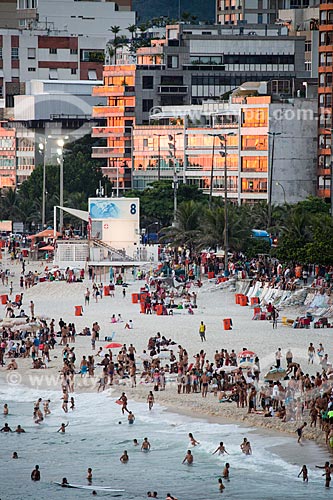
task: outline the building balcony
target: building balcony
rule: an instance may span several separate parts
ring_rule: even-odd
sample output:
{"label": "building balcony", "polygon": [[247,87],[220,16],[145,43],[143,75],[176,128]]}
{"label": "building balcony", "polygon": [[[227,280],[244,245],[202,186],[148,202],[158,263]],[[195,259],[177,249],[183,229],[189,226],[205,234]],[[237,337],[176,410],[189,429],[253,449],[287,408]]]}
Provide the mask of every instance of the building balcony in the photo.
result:
{"label": "building balcony", "polygon": [[330,194],[330,189],[318,188],[317,191],[317,195],[322,198],[330,198],[331,192]]}
{"label": "building balcony", "polygon": [[129,96],[134,96],[135,94],[135,87],[133,86],[129,86],[123,85],[125,86],[98,86],[94,87],[92,91],[92,95],[98,97],[98,96],[102,97],[115,96],[119,95],[120,96],[124,95]]}
{"label": "building balcony", "polygon": [[37,9],[23,9],[17,8],[16,13],[17,18],[20,19],[29,19],[29,20],[33,19],[37,19]]}
{"label": "building balcony", "polygon": [[97,106],[93,107],[93,117],[96,118],[100,118],[116,116],[128,116],[130,117],[135,116],[135,107],[131,107],[115,106],[114,107],[108,106]]}
{"label": "building balcony", "polygon": [[131,135],[131,128],[129,127],[93,127],[92,130],[92,137],[102,138],[113,137],[130,137]]}
{"label": "building balcony", "polygon": [[164,86],[164,85],[158,87],[158,94],[187,94],[188,92],[188,86]]}
{"label": "building balcony", "polygon": [[92,150],[92,158],[125,158],[131,155],[131,151],[129,147],[129,152],[126,151],[126,147],[124,152],[124,148],[102,147],[93,147]]}
{"label": "building balcony", "polygon": [[324,176],[329,177],[331,173],[331,171],[330,167],[327,168],[319,166],[317,172],[317,176]]}

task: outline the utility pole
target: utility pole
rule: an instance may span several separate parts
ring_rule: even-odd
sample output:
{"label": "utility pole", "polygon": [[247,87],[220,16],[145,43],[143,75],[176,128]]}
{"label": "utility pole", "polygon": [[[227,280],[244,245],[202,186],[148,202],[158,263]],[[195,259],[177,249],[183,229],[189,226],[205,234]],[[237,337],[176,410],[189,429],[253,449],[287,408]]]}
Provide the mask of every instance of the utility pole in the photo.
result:
{"label": "utility pole", "polygon": [[272,211],[272,199],[273,177],[274,155],[275,137],[281,135],[281,133],[275,132],[268,132],[268,136],[272,137],[272,142],[271,159],[269,172],[268,181],[268,227],[272,226],[271,225]]}

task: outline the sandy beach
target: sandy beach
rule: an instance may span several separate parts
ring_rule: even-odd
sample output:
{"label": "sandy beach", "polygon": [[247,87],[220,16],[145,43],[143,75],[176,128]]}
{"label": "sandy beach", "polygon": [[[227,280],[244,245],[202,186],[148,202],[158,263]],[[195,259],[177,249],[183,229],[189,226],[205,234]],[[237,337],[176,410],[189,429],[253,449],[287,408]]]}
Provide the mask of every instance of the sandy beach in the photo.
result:
{"label": "sandy beach", "polygon": [[[321,343],[331,359],[333,342],[330,329],[308,329],[296,330],[280,324],[275,331],[268,321],[252,321],[253,312],[250,307],[241,307],[234,303],[234,294],[228,291],[213,287],[207,281],[201,289],[194,289],[198,294],[198,307],[192,316],[185,311],[175,311],[174,316],[141,315],[139,304],[132,304],[131,294],[137,292],[143,283],[130,281],[124,299],[121,287],[116,287],[115,297],[104,297],[96,303],[91,297],[90,305],[84,308],[83,317],[74,316],[74,307],[78,305],[84,306],[84,292],[91,283],[86,277],[83,283],[44,282],[24,291],[23,309],[28,313],[30,299],[35,302],[35,316],[42,315],[55,319],[56,325],[61,317],[67,322],[75,322],[77,334],[86,326],[91,327],[94,321],[98,321],[101,328],[100,337],[101,341],[96,343],[96,353],[99,347],[106,345],[104,338],[114,334],[113,340],[120,343],[133,344],[139,353],[146,349],[148,338],[158,332],[176,341],[175,352],[179,343],[188,350],[190,359],[204,347],[208,359],[212,361],[216,349],[226,348],[237,352],[246,348],[255,351],[260,359],[261,374],[265,373],[274,363],[274,354],[279,346],[283,350],[282,366],[286,367],[285,354],[290,347],[294,355],[294,361],[301,363],[303,369],[312,375],[321,370],[317,355],[313,365],[307,365],[307,347],[311,341],[316,348]],[[220,422],[226,420],[294,434],[297,426],[295,422],[283,423],[277,418],[265,418],[256,414],[247,414],[247,409],[237,409],[235,403],[219,403],[212,393],[204,400],[200,394],[177,394],[177,388],[174,383],[167,383],[166,390],[154,393],[156,403],[176,411],[184,411],[189,415],[213,418]],[[51,353],[51,360],[47,370],[32,370],[30,359],[18,359],[19,370],[10,373],[4,368],[0,369],[0,376],[12,385],[21,384],[35,388],[54,390],[60,389],[60,384],[57,380],[62,363],[61,354],[61,346],[57,346]],[[145,401],[151,385],[139,384],[134,390],[127,385],[111,387],[110,396],[117,397],[124,389],[130,400]],[[76,357],[79,362],[82,356],[92,354],[90,337],[77,336],[75,346]],[[95,380],[76,376],[75,391],[96,391],[96,383],[99,373],[98,368]],[[13,276],[13,295],[20,292],[19,285],[20,267],[18,263],[10,266]],[[323,433],[308,426],[304,434],[305,439],[313,439],[320,443],[324,442]],[[207,324],[206,342],[202,343],[198,331],[201,319]],[[234,328],[230,331],[223,331],[222,318],[232,318]],[[121,315],[125,323],[110,324],[111,314]],[[288,308],[283,312],[290,318],[296,317],[298,311]],[[42,272],[43,264],[30,264],[29,269]],[[133,330],[126,330],[123,325],[131,319],[134,325]],[[0,294],[8,293],[8,287],[0,287]],[[4,317],[4,305],[0,313]]]}

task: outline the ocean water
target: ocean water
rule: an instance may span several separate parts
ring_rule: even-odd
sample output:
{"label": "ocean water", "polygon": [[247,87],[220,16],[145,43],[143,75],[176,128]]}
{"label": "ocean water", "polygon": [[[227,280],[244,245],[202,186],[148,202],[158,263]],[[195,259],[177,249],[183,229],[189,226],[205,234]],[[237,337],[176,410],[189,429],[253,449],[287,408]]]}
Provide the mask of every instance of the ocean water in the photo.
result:
{"label": "ocean water", "polygon": [[[209,423],[181,415],[169,413],[156,405],[150,413],[146,404],[130,402],[128,406],[136,416],[135,425],[128,425],[126,416],[122,416],[120,406],[114,403],[119,393],[81,394],[75,395],[76,409],[65,415],[61,409],[61,394],[57,392],[29,390],[25,388],[0,385],[1,427],[6,420],[13,430],[19,423],[25,428],[26,434],[0,434],[0,500],[49,499],[83,499],[93,496],[90,490],[64,489],[52,483],[66,477],[70,483],[87,485],[86,474],[88,466],[93,468],[93,484],[126,489],[123,494],[99,492],[97,497],[109,497],[117,496],[126,500],[147,498],[147,491],[158,491],[158,498],[165,499],[167,491],[181,500],[213,500],[221,497],[218,488],[218,479],[226,462],[230,462],[230,481],[225,483],[226,488],[222,496],[229,499],[266,500],[288,497],[294,499],[314,498],[319,499],[331,498],[333,492],[325,490],[321,471],[313,468],[314,455],[322,463],[328,458],[312,444],[309,460],[309,484],[304,484],[297,477],[304,459],[302,455],[298,464],[296,459],[288,460],[274,452],[274,447],[284,450],[288,457],[288,450],[297,450],[296,437],[265,435],[232,424],[228,425]],[[33,402],[39,397],[51,399],[51,413],[40,427],[32,420]],[[188,435],[190,431],[201,444],[192,449],[195,463],[191,466],[181,464],[189,445]],[[240,451],[239,445],[246,435],[253,446],[253,456],[246,457]],[[147,436],[152,446],[151,452],[145,453],[133,445],[133,439],[137,438],[140,444]],[[36,463],[40,465],[41,481],[34,484],[30,479],[30,474]],[[231,456],[211,455],[222,440]],[[64,436],[56,432],[62,422],[70,422]],[[119,459],[126,448],[129,455],[129,462],[123,465]],[[2,407],[5,402],[9,405],[10,415],[5,418],[2,413]],[[11,457],[13,451],[18,451],[19,459],[14,461]]]}

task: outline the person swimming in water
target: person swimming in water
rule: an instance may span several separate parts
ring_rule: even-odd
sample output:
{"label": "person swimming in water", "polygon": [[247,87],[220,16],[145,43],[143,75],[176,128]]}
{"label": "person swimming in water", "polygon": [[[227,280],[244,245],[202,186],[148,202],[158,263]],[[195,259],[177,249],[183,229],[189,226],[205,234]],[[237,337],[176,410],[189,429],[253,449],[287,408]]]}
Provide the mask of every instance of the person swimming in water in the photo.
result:
{"label": "person swimming in water", "polygon": [[186,455],[185,456],[183,461],[182,464],[187,463],[188,465],[192,465],[193,463],[193,456],[191,452],[191,450],[188,450]]}
{"label": "person swimming in water", "polygon": [[222,443],[221,441],[217,449],[212,453],[213,455],[217,453],[220,455],[225,453],[229,455],[229,454],[225,448],[223,441]]}
{"label": "person swimming in water", "polygon": [[190,440],[191,445],[194,446],[201,444],[194,438],[192,433],[189,433],[188,436]]}
{"label": "person swimming in water", "polygon": [[149,442],[147,437],[145,437],[143,442],[141,446],[141,451],[145,451],[146,452],[150,450],[151,446]]}
{"label": "person swimming in water", "polygon": [[65,433],[66,426],[67,428],[69,424],[69,422],[66,424],[62,423],[60,428],[59,428],[57,432]]}
{"label": "person swimming in water", "polygon": [[251,455],[252,453],[251,445],[247,438],[244,438],[243,443],[241,443],[240,447],[242,452],[246,455]]}
{"label": "person swimming in water", "polygon": [[219,491],[222,493],[225,488],[224,484],[223,483],[221,478],[218,479]]}
{"label": "person swimming in water", "polygon": [[129,461],[129,457],[127,451],[128,450],[124,450],[123,454],[120,458],[120,461],[123,463],[127,463]]}
{"label": "person swimming in water", "polygon": [[88,468],[87,471],[87,480],[90,485],[92,482],[92,477],[93,479],[92,472],[92,468]]}
{"label": "person swimming in water", "polygon": [[228,463],[226,463],[224,468],[223,473],[222,475],[225,480],[229,481],[229,474],[230,464]]}
{"label": "person swimming in water", "polygon": [[306,465],[303,465],[301,470],[298,475],[299,478],[302,473],[303,478],[303,482],[308,482],[308,471]]}

